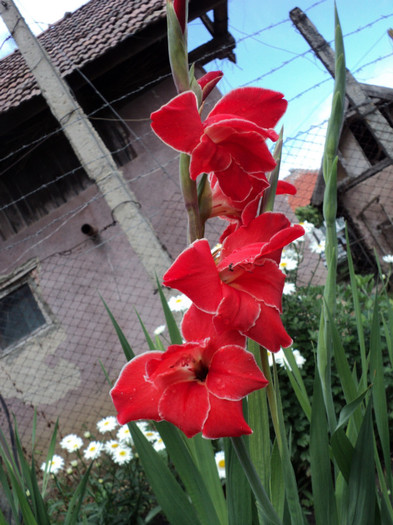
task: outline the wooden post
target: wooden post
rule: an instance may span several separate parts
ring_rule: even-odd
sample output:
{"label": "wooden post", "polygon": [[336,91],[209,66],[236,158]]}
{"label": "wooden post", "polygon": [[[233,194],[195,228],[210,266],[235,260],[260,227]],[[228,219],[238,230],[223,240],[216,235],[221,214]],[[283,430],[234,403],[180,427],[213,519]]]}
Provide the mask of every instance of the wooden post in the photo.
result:
{"label": "wooden post", "polygon": [[119,171],[109,151],[91,124],[71,92],[67,84],[52,63],[46,52],[29,28],[12,0],[1,0],[0,5],[0,15],[8,28],[29,68],[34,76],[51,111],[57,120],[86,173],[97,185],[113,213],[114,219],[118,222],[147,272],[155,284],[155,275],[162,276],[172,262],[160,243],[150,223],[140,212],[136,197],[128,186],[121,171]]}
{"label": "wooden post", "polygon": [[[351,104],[353,105],[356,112],[360,115],[370,131],[383,150],[386,156],[393,160],[393,133],[389,123],[370,98],[364,91],[360,83],[358,83],[352,74],[347,69],[346,74],[346,96]],[[322,36],[301,9],[295,8],[290,13],[290,17],[296,27],[309,44],[315,54],[334,78],[334,71],[335,55],[327,41]]]}

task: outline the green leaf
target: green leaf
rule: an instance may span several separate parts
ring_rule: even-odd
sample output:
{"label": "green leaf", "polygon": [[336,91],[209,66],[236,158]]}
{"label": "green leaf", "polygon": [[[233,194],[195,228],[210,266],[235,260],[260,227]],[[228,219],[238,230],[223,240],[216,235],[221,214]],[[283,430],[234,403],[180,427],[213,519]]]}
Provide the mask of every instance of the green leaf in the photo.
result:
{"label": "green leaf", "polygon": [[375,499],[375,492],[376,488],[375,483],[374,453],[373,444],[373,434],[371,414],[371,400],[367,408],[355,447],[352,459],[349,481],[348,502],[348,516],[347,525],[374,525]]}
{"label": "green leaf", "polygon": [[358,389],[351,372],[346,354],[342,343],[342,339],[338,331],[336,324],[332,318],[330,311],[326,304],[326,314],[328,317],[330,325],[332,338],[334,356],[338,374],[343,390],[344,395],[347,403],[351,403],[357,396]]}
{"label": "green leaf", "polygon": [[[268,487],[270,478],[270,463],[271,453],[270,430],[270,424],[268,410],[266,389],[261,389],[251,393],[248,397],[248,423],[253,430],[253,434],[249,436],[248,440],[249,446],[250,456],[258,475],[262,481],[263,486]],[[262,368],[259,346],[255,341],[248,339],[248,349],[254,356],[259,367]]]}
{"label": "green leaf", "polygon": [[168,303],[162,289],[162,288],[157,278],[158,290],[160,297],[167,325],[170,338],[172,344],[182,344],[182,337],[178,327],[175,319],[168,305]]}
{"label": "green leaf", "polygon": [[311,404],[299,368],[293,355],[293,352],[291,348],[283,349],[283,350],[289,364],[289,368],[285,363],[285,368],[286,370],[293,389],[300,405],[304,413],[309,421],[311,420]]}
{"label": "green leaf", "polygon": [[171,525],[202,525],[197,516],[195,509],[190,502],[188,497],[179,484],[159,453],[158,454],[134,422],[128,424],[136,448],[146,475],[148,479],[159,504]]}
{"label": "green leaf", "polygon": [[262,199],[261,208],[261,213],[273,210],[277,187],[277,183],[279,176],[281,160],[282,153],[283,137],[283,127],[282,127],[279,134],[279,137],[275,145],[273,156],[276,162],[276,166],[272,172],[268,176],[270,186],[264,191]]}
{"label": "green leaf", "polygon": [[[175,467],[177,472],[185,487],[199,516],[201,524],[206,525],[216,525],[221,522],[224,525],[225,521],[220,521],[204,478],[204,474],[196,467],[184,437],[178,429],[169,423],[163,421],[155,425],[160,434],[165,444],[169,456]],[[217,469],[213,455],[212,453],[211,460],[217,474]]]}
{"label": "green leaf", "polygon": [[124,353],[126,357],[127,361],[131,360],[135,355],[124,334],[105,302],[101,296],[101,299],[108,314],[111,320],[117,334],[122,347]]}
{"label": "green leaf", "polygon": [[283,469],[277,441],[275,440],[272,450],[271,456],[270,473],[271,471],[270,484],[270,492],[272,504],[276,511],[279,517],[282,519],[284,513],[285,495],[285,482],[283,474]]}
{"label": "green leaf", "polygon": [[333,486],[330,461],[329,456],[328,427],[324,405],[322,390],[318,371],[316,370],[315,374],[310,435],[310,452],[311,472],[312,488],[314,503],[315,517],[317,525],[338,525],[338,518]]}
{"label": "green leaf", "polygon": [[144,323],[143,323],[141,318],[136,310],[135,311],[137,316],[143,331],[145,338],[150,350],[154,350],[156,349],[156,345],[155,345],[145,327]]}
{"label": "green leaf", "polygon": [[278,438],[278,444],[280,452],[283,471],[283,475],[285,480],[286,498],[286,503],[287,503],[292,525],[300,525],[305,522],[300,504],[299,495],[294,470],[291,462],[287,436],[281,400],[277,370],[276,366],[274,366],[274,387],[277,406],[277,415],[280,432],[281,444],[281,450],[280,447],[280,441]]}
{"label": "green leaf", "polygon": [[[260,521],[265,525],[281,525],[281,521],[268,497],[265,489],[262,484],[260,479],[257,474],[249,456],[245,442],[244,437],[234,437],[230,439],[240,464],[247,479],[250,487],[254,495]],[[238,521],[235,523],[250,523],[245,521]],[[237,479],[235,477],[233,481],[237,483]]]}
{"label": "green leaf", "polygon": [[219,477],[216,462],[214,455],[213,444],[211,440],[204,439],[201,435],[198,435],[189,440],[186,440],[186,444],[190,447],[194,460],[203,476],[207,488],[216,510],[220,523],[227,523],[228,519],[227,506],[221,481]]}
{"label": "green leaf", "polygon": [[387,483],[390,490],[392,490],[391,459],[390,440],[389,431],[388,410],[385,389],[385,383],[382,359],[382,349],[379,320],[379,314],[378,297],[376,293],[375,297],[374,308],[371,327],[370,342],[370,380],[373,384],[372,395],[376,423],[381,444],[387,475]]}
{"label": "green leaf", "polygon": [[52,434],[50,443],[45,461],[47,465],[47,467],[44,473],[43,478],[41,494],[44,499],[46,491],[46,490],[50,474],[49,469],[49,464],[53,457],[56,445],[57,432],[58,428],[58,420],[57,420]]}
{"label": "green leaf", "polygon": [[91,469],[94,463],[92,462],[78,485],[70,501],[66,516],[65,515],[64,525],[74,525],[78,523],[78,518],[83,500],[85,495],[87,484],[90,474]]}
{"label": "green leaf", "polygon": [[366,388],[366,378],[368,366],[366,355],[366,350],[362,318],[362,314],[360,304],[359,295],[351,252],[349,238],[347,228],[346,229],[347,256],[350,279],[352,296],[353,301],[356,323],[362,368],[363,376],[363,381],[361,384],[361,388]]}
{"label": "green leaf", "polygon": [[247,524],[252,522],[252,496],[251,489],[231,442],[229,439],[225,439],[225,456],[226,478],[226,495],[228,510],[228,524],[232,525]]}
{"label": "green leaf", "polygon": [[1,510],[1,507],[0,510],[0,525],[8,525],[6,521],[5,517]]}
{"label": "green leaf", "polygon": [[348,483],[349,479],[351,463],[354,450],[354,448],[342,428],[338,428],[334,433],[331,438],[331,446],[335,461],[343,476],[346,482]]}

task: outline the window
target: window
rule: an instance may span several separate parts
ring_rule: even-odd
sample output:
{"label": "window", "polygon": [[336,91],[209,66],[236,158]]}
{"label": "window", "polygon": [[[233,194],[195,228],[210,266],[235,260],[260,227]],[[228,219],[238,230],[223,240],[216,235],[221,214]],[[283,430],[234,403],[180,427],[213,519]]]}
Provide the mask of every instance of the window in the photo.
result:
{"label": "window", "polygon": [[34,285],[31,279],[31,272],[35,267],[30,263],[19,271],[14,272],[9,278],[5,278],[0,284],[0,357],[6,353],[16,344],[51,322],[49,315],[44,313],[44,308],[38,297],[35,296],[34,289]]}
{"label": "window", "polygon": [[0,299],[0,349],[3,350],[33,332],[38,328],[46,323],[46,321],[36,301],[28,284],[24,284],[19,288]]}

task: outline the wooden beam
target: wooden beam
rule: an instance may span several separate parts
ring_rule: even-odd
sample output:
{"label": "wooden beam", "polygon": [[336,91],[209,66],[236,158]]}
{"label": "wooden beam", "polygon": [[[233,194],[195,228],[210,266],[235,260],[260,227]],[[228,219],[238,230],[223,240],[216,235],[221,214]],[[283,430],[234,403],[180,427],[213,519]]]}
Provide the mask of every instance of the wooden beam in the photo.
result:
{"label": "wooden beam", "polygon": [[[372,100],[366,93],[362,86],[347,69],[346,72],[346,95],[351,104],[358,114],[364,121],[368,128],[383,150],[386,156],[393,160],[393,131],[388,122],[384,116],[375,105]],[[290,13],[290,17],[296,27],[308,43],[316,55],[334,78],[334,73],[335,55],[329,44],[322,36],[301,9],[295,8]]]}

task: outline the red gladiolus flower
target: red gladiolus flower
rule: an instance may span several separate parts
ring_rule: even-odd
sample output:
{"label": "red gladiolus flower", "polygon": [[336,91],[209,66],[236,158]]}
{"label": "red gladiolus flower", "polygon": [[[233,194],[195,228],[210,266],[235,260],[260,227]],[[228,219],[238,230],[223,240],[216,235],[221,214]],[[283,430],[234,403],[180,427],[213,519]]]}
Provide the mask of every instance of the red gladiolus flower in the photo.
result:
{"label": "red gladiolus flower", "polygon": [[248,225],[239,228],[224,240],[220,254],[214,259],[206,239],[197,240],[180,254],[163,278],[164,285],[177,289],[186,294],[200,310],[214,315],[213,322],[218,332],[223,332],[229,329],[235,329],[254,340],[272,352],[276,352],[282,347],[288,347],[293,342],[283,327],[280,316],[282,293],[285,277],[278,267],[283,247],[304,234],[304,229],[299,225],[291,226],[284,214],[268,212],[259,216]]}
{"label": "red gladiolus flower", "polygon": [[226,95],[217,103],[203,124],[199,116],[197,99],[194,93],[189,91],[180,94],[151,115],[153,131],[167,144],[177,150],[191,155],[190,176],[194,181],[201,173],[215,173],[225,194],[238,201],[244,200],[250,192],[250,188],[243,188],[244,172],[251,174],[256,178],[264,177],[263,173],[272,170],[276,164],[266,145],[266,139],[277,140],[278,136],[273,128],[285,111],[287,104],[281,93],[254,87],[247,87],[234,90]]}
{"label": "red gladiolus flower", "polygon": [[237,436],[253,432],[243,418],[241,399],[253,391],[266,386],[268,382],[258,367],[252,354],[241,347],[233,344],[220,347],[209,338],[202,341],[170,346],[166,352],[148,352],[136,357],[125,366],[111,392],[113,401],[118,413],[117,417],[120,424],[139,419],[166,420],[176,425],[190,438],[201,431],[204,437],[215,439],[220,437]]}

